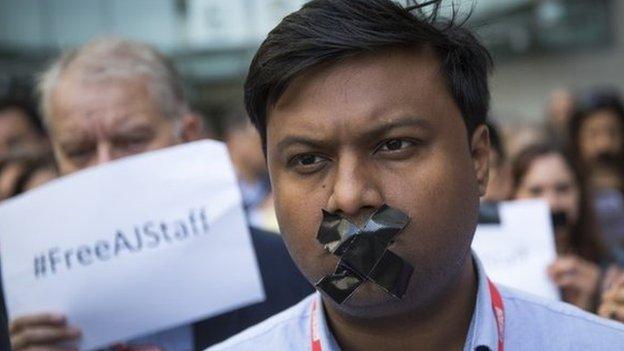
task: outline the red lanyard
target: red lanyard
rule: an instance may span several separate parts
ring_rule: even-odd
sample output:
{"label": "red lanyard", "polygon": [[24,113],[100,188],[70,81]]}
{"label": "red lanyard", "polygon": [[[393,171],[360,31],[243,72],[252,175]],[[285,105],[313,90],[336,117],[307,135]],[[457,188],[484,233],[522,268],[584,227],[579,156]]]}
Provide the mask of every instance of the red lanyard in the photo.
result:
{"label": "red lanyard", "polygon": [[499,291],[495,285],[489,278],[488,283],[492,305],[492,309],[495,317],[497,326],[498,342],[498,351],[504,351],[504,344],[505,322],[504,304],[501,295]]}
{"label": "red lanyard", "polygon": [[[495,285],[488,278],[488,283],[492,304],[492,309],[497,323],[498,345],[498,351],[504,351],[504,335],[505,321],[503,300],[499,291]],[[317,299],[312,300],[310,324],[311,328],[311,351],[322,351],[322,348],[319,331],[319,327],[317,317]]]}

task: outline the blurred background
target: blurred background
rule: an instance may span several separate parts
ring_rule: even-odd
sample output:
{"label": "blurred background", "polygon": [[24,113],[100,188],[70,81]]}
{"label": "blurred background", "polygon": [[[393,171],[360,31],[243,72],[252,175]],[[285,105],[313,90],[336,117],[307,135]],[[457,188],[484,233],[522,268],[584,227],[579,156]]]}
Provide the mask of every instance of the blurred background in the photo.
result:
{"label": "blurred background", "polygon": [[[232,106],[239,106],[242,101],[241,87],[250,59],[263,37],[286,14],[301,6],[302,0],[6,0],[0,0],[0,96],[13,95],[30,99],[34,79],[39,71],[64,48],[77,46],[92,38],[104,35],[117,35],[153,44],[171,57],[185,78],[188,93],[194,108],[208,120],[218,135],[223,129],[223,117]],[[624,71],[619,67],[624,60],[624,25],[616,20],[624,15],[624,0],[464,0],[459,2],[466,10],[474,4],[474,12],[469,24],[474,27],[495,56],[496,68],[492,83],[493,113],[499,121],[540,123],[544,119],[545,108],[551,91],[560,88],[576,89],[606,83],[618,87],[624,87]]]}

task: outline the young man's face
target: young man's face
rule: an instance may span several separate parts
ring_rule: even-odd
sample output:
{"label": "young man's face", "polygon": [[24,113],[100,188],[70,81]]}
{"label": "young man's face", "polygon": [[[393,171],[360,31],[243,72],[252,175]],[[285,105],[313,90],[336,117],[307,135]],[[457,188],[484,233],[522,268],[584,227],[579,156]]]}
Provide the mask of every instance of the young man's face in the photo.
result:
{"label": "young man's face", "polygon": [[377,208],[385,203],[407,213],[412,220],[390,249],[415,268],[405,297],[400,301],[395,300],[374,284],[365,282],[340,308],[373,312],[377,306],[382,314],[391,306],[426,304],[441,293],[462,271],[470,253],[470,245],[477,219],[479,197],[484,191],[487,181],[489,142],[486,128],[481,125],[469,140],[460,111],[447,90],[436,59],[432,54],[398,51],[355,58],[309,72],[292,83],[275,106],[269,110],[267,130],[267,155],[279,224],[290,253],[306,277],[314,283],[335,270],[339,258],[325,251],[316,238],[323,209],[341,214],[360,224]]}

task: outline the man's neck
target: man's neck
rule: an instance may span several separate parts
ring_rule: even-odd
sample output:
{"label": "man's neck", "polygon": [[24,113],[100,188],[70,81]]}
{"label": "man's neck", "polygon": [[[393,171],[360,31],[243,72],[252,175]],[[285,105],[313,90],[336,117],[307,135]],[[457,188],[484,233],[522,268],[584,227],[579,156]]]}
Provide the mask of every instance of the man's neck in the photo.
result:
{"label": "man's neck", "polygon": [[459,350],[463,349],[475,306],[478,282],[472,259],[469,255],[464,271],[449,294],[433,303],[436,306],[429,306],[427,310],[436,312],[432,313],[421,313],[415,312],[402,315],[371,319],[361,319],[345,316],[339,311],[326,304],[325,309],[328,323],[337,342],[343,350],[367,351],[372,350]]}

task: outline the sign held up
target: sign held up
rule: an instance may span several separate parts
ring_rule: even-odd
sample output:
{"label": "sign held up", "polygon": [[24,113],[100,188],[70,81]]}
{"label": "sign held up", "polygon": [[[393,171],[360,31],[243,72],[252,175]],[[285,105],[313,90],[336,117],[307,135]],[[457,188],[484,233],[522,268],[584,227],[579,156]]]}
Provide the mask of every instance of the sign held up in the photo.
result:
{"label": "sign held up", "polygon": [[557,288],[547,275],[547,267],[556,260],[555,242],[548,204],[541,200],[523,200],[497,203],[493,206],[482,204],[480,222],[475,233],[472,247],[481,260],[488,275],[495,282],[550,299],[559,299],[559,294]]}
{"label": "sign held up", "polygon": [[23,315],[45,312],[59,312],[67,315],[70,324],[80,327],[84,331],[78,349],[94,349],[139,336],[185,324],[263,300],[264,292],[244,214],[237,182],[225,146],[219,142],[201,141],[130,157],[64,177],[0,205],[0,254],[7,309],[11,319]]}

